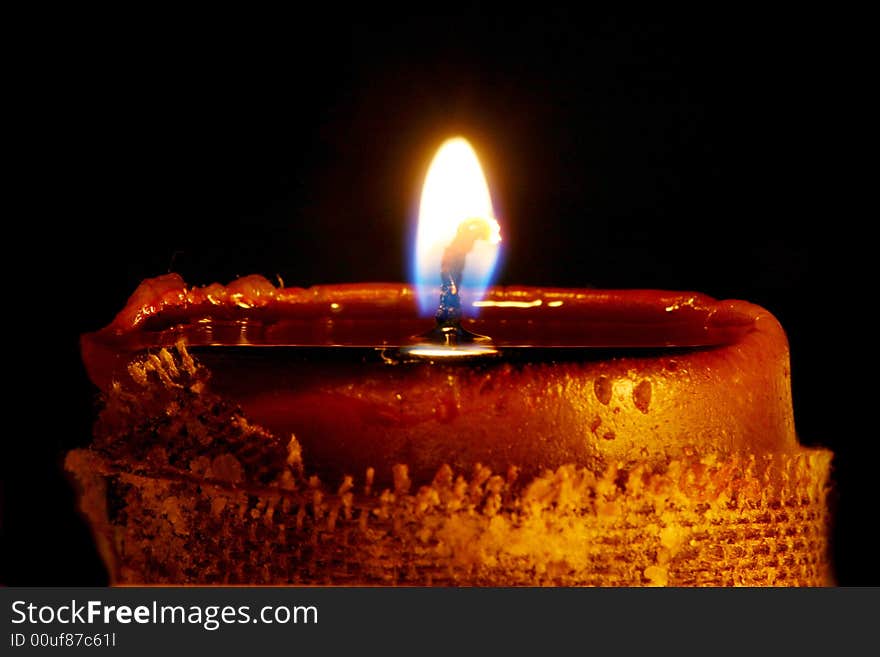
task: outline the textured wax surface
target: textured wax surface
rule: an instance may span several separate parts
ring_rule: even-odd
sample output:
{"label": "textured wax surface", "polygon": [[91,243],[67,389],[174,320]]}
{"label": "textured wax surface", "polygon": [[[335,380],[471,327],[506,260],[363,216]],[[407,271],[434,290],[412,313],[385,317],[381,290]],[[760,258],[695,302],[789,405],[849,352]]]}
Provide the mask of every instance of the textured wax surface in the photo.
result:
{"label": "textured wax surface", "polygon": [[129,380],[111,387],[92,448],[69,453],[66,465],[81,485],[81,502],[114,583],[236,583],[558,585],[820,585],[832,583],[827,555],[827,489],[830,455],[827,451],[795,449],[697,453],[687,449],[642,461],[608,459],[606,463],[567,464],[534,477],[512,468],[497,473],[480,464],[460,472],[441,464],[428,484],[415,484],[405,463],[390,465],[392,485],[378,486],[374,467],[333,481],[313,475],[303,448],[295,438],[286,440],[249,422],[235,406],[208,390],[209,374],[179,345],[176,355],[166,349],[129,365]]}

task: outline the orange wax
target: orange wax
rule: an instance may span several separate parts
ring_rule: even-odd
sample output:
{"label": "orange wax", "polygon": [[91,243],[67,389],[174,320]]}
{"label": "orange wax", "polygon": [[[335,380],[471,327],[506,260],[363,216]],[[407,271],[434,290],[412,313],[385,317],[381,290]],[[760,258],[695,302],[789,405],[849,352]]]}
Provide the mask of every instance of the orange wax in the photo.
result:
{"label": "orange wax", "polygon": [[[107,329],[82,336],[83,357],[90,376],[109,400],[90,450],[72,455],[68,465],[93,493],[90,513],[120,582],[221,581],[181,565],[205,558],[203,544],[187,544],[222,520],[226,540],[253,555],[263,554],[260,541],[319,541],[307,560],[299,546],[279,562],[273,552],[227,565],[243,583],[313,582],[488,583],[640,584],[829,583],[825,502],[830,454],[799,446],[793,420],[786,334],[769,311],[743,301],[720,301],[690,291],[493,288],[466,328],[492,338],[497,353],[480,357],[418,358],[404,349],[434,321],[419,317],[411,287],[392,283],[281,289],[254,275],[225,286],[191,287],[173,274],[145,281]],[[137,560],[151,540],[143,532],[174,542],[178,563]],[[103,495],[122,495],[131,512],[122,520],[112,519]],[[228,506],[234,500],[255,519],[273,512],[259,532]],[[144,509],[162,522],[150,529],[125,523]],[[340,570],[319,565],[341,550],[349,551]],[[112,541],[128,546],[124,557]]]}

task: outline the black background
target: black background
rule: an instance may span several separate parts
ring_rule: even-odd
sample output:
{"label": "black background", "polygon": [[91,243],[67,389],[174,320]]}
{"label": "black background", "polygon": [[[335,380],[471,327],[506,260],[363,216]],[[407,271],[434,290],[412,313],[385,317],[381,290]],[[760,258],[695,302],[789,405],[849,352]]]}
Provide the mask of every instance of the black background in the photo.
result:
{"label": "black background", "polygon": [[874,417],[867,366],[870,339],[863,292],[869,262],[859,257],[861,239],[842,202],[838,145],[848,120],[835,20],[819,15],[726,12],[622,15],[562,9],[531,15],[459,3],[418,17],[300,14],[246,22],[236,15],[77,17],[61,39],[42,38],[46,56],[29,86],[40,98],[29,121],[15,128],[32,146],[36,186],[5,250],[9,262],[23,256],[25,264],[9,294],[27,310],[12,325],[26,405],[36,403],[21,429],[9,429],[4,494],[4,582],[29,585],[100,584],[107,581],[59,467],[63,450],[87,443],[98,397],[79,364],[78,335],[106,325],[142,279],[172,270],[197,285],[257,272],[299,286],[332,282],[408,279],[407,241],[426,165],[441,140],[458,133],[469,137],[482,159],[505,230],[499,284],[691,289],[722,298],[744,298],[766,307],[782,321],[791,341],[796,422],[801,442],[835,450],[835,565],[841,585],[878,584],[868,535],[877,498],[871,474],[876,432],[863,426]]}

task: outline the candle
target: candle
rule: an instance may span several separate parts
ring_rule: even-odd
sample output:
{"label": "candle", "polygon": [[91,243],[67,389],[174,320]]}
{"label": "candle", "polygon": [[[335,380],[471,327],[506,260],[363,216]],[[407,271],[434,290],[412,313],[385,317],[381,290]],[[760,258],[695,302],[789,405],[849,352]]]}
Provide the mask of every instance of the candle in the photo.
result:
{"label": "candle", "polygon": [[[82,485],[82,502],[115,583],[210,583],[605,584],[829,584],[827,545],[828,451],[800,447],[793,426],[786,334],[768,311],[743,301],[721,301],[693,292],[487,287],[501,236],[476,158],[461,140],[439,154],[423,192],[416,284],[359,284],[284,289],[256,275],[199,288],[172,274],[144,281],[109,327],[82,337],[83,362],[106,399],[91,448],[70,453],[66,464]],[[483,222],[455,265],[449,254],[459,227],[473,219]],[[441,180],[443,162],[452,162],[453,183]]]}

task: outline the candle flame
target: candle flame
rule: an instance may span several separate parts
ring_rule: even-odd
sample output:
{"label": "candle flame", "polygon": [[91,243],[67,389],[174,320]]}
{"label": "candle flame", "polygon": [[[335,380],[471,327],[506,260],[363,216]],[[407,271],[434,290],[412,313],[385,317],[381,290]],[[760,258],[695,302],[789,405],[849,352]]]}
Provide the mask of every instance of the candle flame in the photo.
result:
{"label": "candle flame", "polygon": [[496,220],[487,183],[475,151],[465,138],[455,137],[444,142],[435,155],[424,182],[420,203],[414,262],[414,282],[421,312],[426,316],[436,312],[440,295],[441,276],[444,254],[455,241],[461,227],[471,225],[480,226],[467,254],[460,281],[456,281],[463,307],[470,309],[475,301],[482,297],[494,271],[499,252],[500,226]]}

